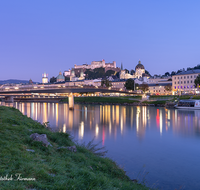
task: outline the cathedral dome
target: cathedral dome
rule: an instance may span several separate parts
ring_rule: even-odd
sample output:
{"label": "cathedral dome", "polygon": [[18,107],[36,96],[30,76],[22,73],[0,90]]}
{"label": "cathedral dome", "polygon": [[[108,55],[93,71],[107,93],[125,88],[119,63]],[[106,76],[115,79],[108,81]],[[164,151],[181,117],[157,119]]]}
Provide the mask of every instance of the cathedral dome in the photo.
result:
{"label": "cathedral dome", "polygon": [[57,75],[57,80],[60,80],[58,79],[63,80],[65,79],[65,78],[60,71],[58,77]]}
{"label": "cathedral dome", "polygon": [[142,66],[141,61],[139,61],[137,67],[136,65],[135,70],[140,69],[145,69],[143,65]]}

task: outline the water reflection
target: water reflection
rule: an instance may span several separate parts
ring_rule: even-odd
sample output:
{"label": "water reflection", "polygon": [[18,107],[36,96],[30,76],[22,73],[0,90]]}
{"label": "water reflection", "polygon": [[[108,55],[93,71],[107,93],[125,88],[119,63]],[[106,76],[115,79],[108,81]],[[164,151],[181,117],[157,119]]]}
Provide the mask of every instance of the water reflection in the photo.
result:
{"label": "water reflection", "polygon": [[50,126],[58,131],[64,131],[62,132],[70,131],[74,133],[78,132],[77,137],[82,140],[85,134],[85,131],[90,131],[91,135],[98,137],[100,134],[104,140],[109,136],[114,136],[115,138],[120,134],[122,135],[127,133],[131,129],[135,130],[137,134],[137,137],[141,139],[144,138],[146,132],[146,128],[155,128],[159,129],[160,136],[170,130],[177,134],[193,135],[199,130],[200,118],[200,111],[196,110],[190,111],[184,110],[180,110],[161,108],[124,106],[114,105],[102,105],[98,106],[86,105],[79,105],[75,104],[75,110],[69,110],[68,104],[50,103],[41,103],[37,102],[27,103],[23,103],[15,102],[14,104],[10,103],[6,104],[2,101],[0,104],[12,107],[13,106],[20,110],[23,114],[29,117],[42,123],[46,122],[50,122]]}
{"label": "water reflection", "polygon": [[145,178],[150,184],[159,181],[160,189],[179,189],[180,185],[185,185],[185,189],[199,189],[200,184],[198,177],[200,174],[200,167],[199,163],[200,151],[199,147],[200,139],[200,110],[196,110],[190,111],[151,107],[108,105],[81,105],[75,104],[74,110],[69,110],[68,104],[50,103],[22,103],[6,104],[1,101],[0,105],[13,106],[20,110],[24,114],[42,123],[49,121],[51,127],[58,131],[67,132],[71,132],[76,140],[90,141],[94,136],[97,143],[102,140],[102,145],[105,145],[108,151],[108,156],[115,160],[125,168],[131,178],[136,178],[145,163],[146,169],[150,174]]}

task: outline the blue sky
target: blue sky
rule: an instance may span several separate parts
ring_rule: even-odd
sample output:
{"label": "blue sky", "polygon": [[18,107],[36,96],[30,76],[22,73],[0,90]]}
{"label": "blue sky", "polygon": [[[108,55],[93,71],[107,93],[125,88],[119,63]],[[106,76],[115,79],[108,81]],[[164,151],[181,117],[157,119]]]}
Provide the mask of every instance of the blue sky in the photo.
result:
{"label": "blue sky", "polygon": [[178,70],[182,68],[193,67],[200,63],[200,1],[168,0],[169,1],[151,0],[143,0],[139,1],[135,0],[77,0],[69,1],[33,0],[35,1],[19,0],[15,1],[8,0],[0,2],[0,80],[11,79],[23,79],[41,82],[42,73],[47,72],[49,77],[57,76],[60,70],[63,72],[74,66],[74,64],[80,65],[84,63],[89,63],[103,59],[107,62],[116,61],[118,67],[123,63],[124,68],[130,69],[134,69],[140,59],[146,70],[152,74],[163,74],[168,71]]}

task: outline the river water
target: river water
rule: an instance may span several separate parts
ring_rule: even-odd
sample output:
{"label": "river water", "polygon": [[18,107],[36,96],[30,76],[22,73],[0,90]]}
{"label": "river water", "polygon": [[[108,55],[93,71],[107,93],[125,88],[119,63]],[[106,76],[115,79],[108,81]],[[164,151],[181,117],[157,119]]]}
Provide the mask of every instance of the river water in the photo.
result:
{"label": "river water", "polygon": [[68,104],[50,103],[19,103],[15,102],[13,106],[20,110],[23,114],[42,123],[49,122],[51,127],[56,130],[64,132],[70,132],[76,140],[87,143],[95,137],[94,143],[101,142],[100,146],[105,146],[108,151],[106,156],[116,161],[119,166],[123,168],[131,179],[136,179],[150,187],[167,190],[178,189],[200,189],[200,111],[196,110],[192,111],[150,107],[110,105],[93,105],[75,104],[74,111],[68,110]]}

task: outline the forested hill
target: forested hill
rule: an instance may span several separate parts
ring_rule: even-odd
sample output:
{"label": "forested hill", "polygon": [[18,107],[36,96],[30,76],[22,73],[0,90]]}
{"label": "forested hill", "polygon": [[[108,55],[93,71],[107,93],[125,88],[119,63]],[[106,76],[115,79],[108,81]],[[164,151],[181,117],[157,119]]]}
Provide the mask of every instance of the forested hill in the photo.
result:
{"label": "forested hill", "polygon": [[[7,80],[0,80],[0,84],[12,84],[10,83],[17,84],[21,84],[19,83],[25,84],[30,82],[27,80],[21,80],[13,79],[9,79]],[[37,82],[33,82],[34,84]]]}
{"label": "forested hill", "polygon": [[108,76],[108,77],[115,74],[115,71],[111,70],[109,70],[105,72],[105,68],[101,67],[102,68],[96,68],[92,70],[88,69],[84,72],[86,76],[85,75],[86,79],[91,79],[104,78]]}

